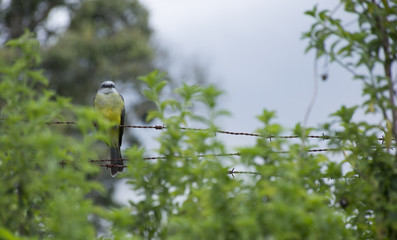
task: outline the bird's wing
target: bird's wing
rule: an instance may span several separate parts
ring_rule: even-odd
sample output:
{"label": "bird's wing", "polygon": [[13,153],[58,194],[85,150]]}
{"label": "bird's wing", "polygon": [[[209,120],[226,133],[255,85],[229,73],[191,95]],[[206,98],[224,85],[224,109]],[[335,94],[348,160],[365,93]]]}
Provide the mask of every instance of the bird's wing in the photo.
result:
{"label": "bird's wing", "polygon": [[[121,146],[122,142],[122,138],[124,130],[124,128],[123,127],[119,127],[119,146]],[[125,113],[125,108],[124,106],[121,113],[120,124],[120,125],[124,125]],[[124,100],[122,96],[120,95],[123,101],[124,103]]]}

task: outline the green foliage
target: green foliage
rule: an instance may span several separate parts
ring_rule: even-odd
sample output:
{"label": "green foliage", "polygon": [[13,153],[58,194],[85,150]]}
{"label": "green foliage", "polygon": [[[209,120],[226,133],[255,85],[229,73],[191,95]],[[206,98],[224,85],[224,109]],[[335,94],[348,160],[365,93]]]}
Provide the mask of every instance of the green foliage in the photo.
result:
{"label": "green foliage", "polygon": [[[351,169],[334,181],[335,195],[336,199],[345,210],[347,215],[346,224],[358,239],[397,239],[397,211],[396,207],[397,203],[397,152],[391,148],[396,146],[397,128],[397,116],[395,87],[392,72],[392,66],[396,64],[397,58],[397,6],[395,1],[350,0],[341,2],[345,11],[356,18],[347,25],[342,19],[334,18],[335,12],[319,11],[316,7],[305,13],[314,18],[315,22],[310,29],[303,37],[309,40],[308,50],[315,49],[318,58],[327,57],[332,61],[336,62],[352,73],[354,78],[363,82],[363,94],[365,101],[361,106],[343,107],[334,114],[331,122],[324,124],[324,129],[329,135],[334,136],[329,142],[329,146],[343,151],[345,159],[339,164]],[[371,124],[366,121],[356,121],[353,117],[356,111],[361,108],[368,114],[374,115],[381,119],[381,124]]]}
{"label": "green foliage", "polygon": [[[149,42],[152,31],[148,22],[148,10],[137,0],[116,0],[112,1],[104,0],[77,0],[73,1],[65,0],[9,0],[0,6],[0,41],[2,45],[6,40],[15,39],[22,35],[25,30],[36,33],[40,40],[42,61],[40,66],[49,80],[49,87],[59,95],[72,98],[73,103],[84,104],[92,104],[94,92],[103,81],[108,80],[117,81],[119,86],[127,87],[135,92],[138,97],[134,102],[134,106],[126,113],[132,115],[135,109],[134,116],[144,119],[144,114],[151,105],[142,101],[143,97],[139,91],[139,83],[137,77],[153,70],[153,60],[155,53],[152,46]],[[6,62],[16,56],[6,48],[0,48],[0,62]],[[131,142],[136,141],[127,130],[125,134],[126,140]],[[54,17],[58,21],[54,25]]]}
{"label": "green foliage", "polygon": [[[343,153],[342,161],[329,160],[329,156],[307,151],[318,146],[308,141],[308,137],[314,130],[297,124],[292,132],[301,138],[299,143],[277,137],[285,133],[284,128],[275,122],[276,113],[265,109],[258,118],[262,125],[256,132],[261,135],[253,146],[239,148],[239,157],[226,155],[227,149],[217,135],[219,117],[227,115],[227,111],[220,109],[217,104],[222,92],[213,85],[205,86],[184,84],[173,91],[173,97],[166,97],[169,90],[165,74],[155,71],[140,78],[144,87],[143,94],[158,108],[148,113],[148,120],[159,120],[165,127],[157,138],[159,159],[144,159],[145,149],[133,145],[123,153],[129,160],[126,172],[121,175],[135,194],[129,205],[117,208],[106,208],[94,204],[89,195],[94,192],[106,193],[101,184],[88,180],[88,176],[96,174],[98,168],[89,164],[87,160],[96,158],[93,143],[98,140],[107,141],[101,129],[96,132],[92,123],[98,118],[92,110],[77,106],[47,89],[48,81],[37,68],[41,58],[38,53],[39,45],[28,32],[21,38],[9,42],[6,47],[13,49],[13,63],[1,62],[0,102],[1,110],[0,133],[0,168],[1,172],[0,203],[5,211],[0,211],[0,239],[94,239],[98,237],[105,239],[204,239],[397,239],[397,178],[396,151],[390,148],[396,146],[397,116],[391,67],[396,61],[395,40],[395,2],[342,1],[346,11],[357,16],[358,30],[348,30],[342,20],[333,18],[333,12],[315,9],[306,13],[316,21],[305,37],[309,39],[309,49],[315,49],[319,58],[328,56],[354,74],[354,78],[363,82],[363,95],[367,98],[361,106],[342,106],[320,130],[326,133],[323,139],[328,146]],[[381,117],[381,124],[371,124],[366,121],[354,119],[358,109]],[[77,121],[71,132],[69,127],[48,125],[48,121],[67,120]],[[85,5],[86,11],[93,14],[101,10],[91,1]],[[241,175],[230,170],[237,167],[256,174]],[[95,224],[94,219],[104,220],[105,226]],[[106,22],[97,23],[106,30]],[[360,73],[363,67],[368,70],[368,74]],[[72,25],[78,29],[86,24]],[[206,130],[197,130],[192,128],[197,126]]]}
{"label": "green foliage", "polygon": [[[40,64],[34,67],[42,69],[42,74],[37,74],[36,78],[45,76],[48,81],[48,88],[53,89],[57,95],[71,98],[72,103],[91,106],[96,91],[102,81],[111,80],[115,82],[118,89],[129,89],[125,91],[135,95],[134,100],[130,105],[126,118],[135,122],[144,120],[147,110],[154,107],[147,102],[143,102],[143,95],[138,91],[140,81],[137,81],[137,76],[150,72],[153,68],[152,62],[155,53],[152,46],[149,42],[152,32],[148,22],[148,10],[137,0],[41,0],[10,0],[0,3],[0,41],[2,45],[6,40],[15,39],[22,35],[25,30],[35,33],[40,42],[40,57]],[[115,179],[111,180],[107,173],[94,177],[101,180],[111,189],[106,196],[98,197],[95,201],[103,204],[114,205],[111,198],[116,183]],[[1,47],[0,52],[0,65],[9,65],[10,61],[17,58],[17,52],[7,47]],[[133,131],[125,131],[123,144],[132,143],[136,144],[138,141]],[[108,150],[98,144],[94,148],[96,152],[103,153]],[[64,133],[74,134],[74,128],[66,128]]]}
{"label": "green foliage", "polygon": [[[327,156],[320,154],[309,154],[308,150],[317,146],[308,144],[307,137],[313,129],[295,125],[294,134],[302,137],[302,143],[296,144],[277,138],[283,131],[283,127],[274,122],[275,112],[265,111],[258,118],[264,126],[256,131],[264,138],[259,138],[254,146],[239,149],[241,159],[219,158],[213,154],[223,154],[225,148],[215,135],[217,117],[222,111],[216,108],[216,99],[220,93],[216,88],[184,85],[175,91],[177,98],[163,99],[161,93],[165,87],[164,75],[154,72],[141,79],[148,85],[144,93],[158,107],[148,115],[149,119],[157,118],[167,126],[158,139],[160,146],[157,153],[165,158],[147,161],[142,158],[143,151],[138,149],[128,151],[127,156],[133,157],[137,167],[132,168],[129,183],[141,199],[131,203],[131,212],[142,214],[133,221],[136,227],[135,233],[146,238],[205,239],[364,239],[396,239],[396,233],[396,153],[388,148],[396,143],[396,114],[391,67],[395,59],[395,38],[390,37],[397,28],[389,16],[395,14],[396,5],[385,2],[378,4],[367,1],[344,1],[346,11],[358,14],[358,30],[348,30],[340,19],[334,19],[330,11],[319,11],[315,8],[306,13],[317,20],[305,37],[310,39],[308,50],[316,49],[318,58],[326,56],[342,65],[364,83],[363,94],[367,99],[362,106],[343,107],[332,115],[332,120],[321,128],[329,137],[324,137],[330,148],[337,149],[344,153],[344,159],[339,162],[330,160]],[[386,126],[382,127],[363,121],[354,121],[354,114],[360,108],[371,114],[380,113]],[[227,170],[232,168],[238,163],[240,167],[254,171],[255,175],[234,178],[226,175]],[[179,127],[204,124],[208,131],[181,130]],[[356,74],[361,67],[367,68],[368,74]],[[373,71],[381,65],[384,72]],[[383,131],[384,141],[378,140]],[[206,112],[210,114],[200,115],[195,112]],[[198,154],[207,155],[200,158]]]}
{"label": "green foliage", "polygon": [[[90,150],[96,138],[88,132],[94,130],[92,122],[96,117],[93,110],[71,105],[70,100],[56,96],[53,91],[44,89],[48,82],[35,67],[39,64],[38,42],[27,33],[20,38],[6,44],[20,54],[11,64],[0,66],[1,79],[0,84],[0,99],[1,109],[0,132],[0,169],[1,173],[0,198],[0,203],[3,209],[0,214],[0,239],[7,239],[93,239],[95,235],[95,228],[86,218],[93,213],[93,207],[92,200],[85,198],[88,193],[94,191],[103,191],[102,185],[87,180],[87,174],[94,174],[99,170],[89,164],[87,160],[95,157],[95,153]],[[64,134],[65,127],[48,125],[48,122],[62,120],[66,117],[76,119],[79,133],[79,137],[73,137]]]}
{"label": "green foliage", "polygon": [[[217,129],[216,119],[226,113],[217,107],[217,99],[222,93],[213,86],[183,85],[175,91],[176,97],[163,100],[162,91],[166,89],[165,75],[155,71],[140,79],[146,83],[144,94],[156,104],[158,109],[150,113],[148,117],[160,119],[166,127],[157,139],[160,145],[156,152],[164,158],[152,160],[143,159],[143,149],[134,148],[127,150],[125,155],[134,161],[125,177],[131,178],[128,182],[137,195],[131,203],[128,211],[132,213],[128,222],[135,227],[128,231],[124,231],[125,237],[132,233],[146,238],[199,239],[256,239],[260,238],[289,239],[347,239],[350,235],[344,224],[341,211],[330,206],[332,193],[328,184],[323,179],[326,175],[322,168],[326,168],[329,162],[325,156],[307,154],[300,144],[292,145],[285,141],[277,139],[270,141],[265,138],[259,138],[255,146],[240,149],[241,159],[225,158],[216,157],[225,153],[225,146],[218,139],[215,133]],[[258,118],[264,126],[257,131],[264,136],[279,136],[282,132],[282,127],[274,122],[275,112],[264,111]],[[255,170],[259,174],[245,177],[232,177],[226,173],[237,163],[244,168]],[[200,125],[208,129],[203,131],[191,130],[181,130],[182,126]],[[276,151],[290,148],[289,154],[281,155]],[[118,233],[123,231],[120,226],[114,225],[113,232]],[[337,172],[339,166],[333,165],[332,171]]]}

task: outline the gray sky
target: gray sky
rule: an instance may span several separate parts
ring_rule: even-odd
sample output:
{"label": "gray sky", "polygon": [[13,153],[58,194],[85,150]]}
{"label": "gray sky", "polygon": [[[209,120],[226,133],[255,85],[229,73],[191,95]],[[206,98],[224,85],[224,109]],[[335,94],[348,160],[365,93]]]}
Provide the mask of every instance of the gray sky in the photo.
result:
{"label": "gray sky", "polygon": [[[186,58],[192,57],[200,60],[210,71],[210,79],[226,92],[222,102],[223,107],[232,112],[232,117],[223,120],[219,125],[228,130],[241,131],[252,131],[261,126],[254,116],[259,115],[264,108],[277,111],[278,122],[289,128],[293,127],[296,123],[302,121],[313,93],[314,83],[314,75],[313,70],[314,60],[313,53],[304,54],[304,50],[307,45],[301,38],[302,33],[308,30],[313,20],[303,12],[310,9],[317,3],[321,7],[332,9],[340,2],[335,0],[320,1],[308,0],[302,1],[290,0],[276,1],[254,0],[203,0],[197,1],[175,0],[142,0],[151,13],[150,21],[155,33],[155,39],[165,47],[173,54],[180,57],[181,65]],[[329,79],[325,82],[320,81],[318,95],[309,120],[308,124],[314,126],[328,119],[328,115],[336,110],[343,104],[352,105],[360,102],[361,91],[359,82],[351,80],[351,76],[346,71],[335,65],[331,65],[329,69]],[[323,63],[321,62],[318,69],[321,75]],[[178,59],[172,59],[178,63]]]}
{"label": "gray sky", "polygon": [[[264,108],[277,111],[277,121],[287,128],[286,134],[297,123],[302,121],[313,93],[314,85],[314,75],[313,71],[314,53],[304,54],[304,50],[307,45],[301,38],[302,33],[308,30],[313,20],[303,13],[307,10],[311,10],[315,4],[319,4],[319,8],[333,9],[340,2],[336,0],[315,1],[311,0],[300,1],[292,0],[275,1],[255,0],[202,0],[198,1],[174,0],[142,0],[150,12],[150,23],[154,29],[156,41],[171,52],[176,63],[182,65],[185,60],[191,58],[198,59],[210,70],[210,79],[226,92],[222,100],[222,106],[233,114],[230,118],[225,118],[217,124],[226,130],[252,132],[261,126],[255,117],[261,113]],[[309,126],[316,126],[329,119],[329,114],[333,113],[343,104],[350,106],[361,101],[361,86],[359,82],[351,80],[351,75],[336,65],[329,65],[329,79],[325,82],[319,81],[318,95],[308,122]],[[232,147],[252,144],[256,139],[247,137],[222,136],[226,143]],[[119,189],[117,199],[126,199],[125,189]],[[147,141],[147,137],[143,142],[150,143],[145,146],[150,152],[152,141]],[[319,63],[319,76],[322,72],[323,63]],[[140,132],[137,134],[149,136],[148,132]],[[149,138],[158,134],[154,132]]]}

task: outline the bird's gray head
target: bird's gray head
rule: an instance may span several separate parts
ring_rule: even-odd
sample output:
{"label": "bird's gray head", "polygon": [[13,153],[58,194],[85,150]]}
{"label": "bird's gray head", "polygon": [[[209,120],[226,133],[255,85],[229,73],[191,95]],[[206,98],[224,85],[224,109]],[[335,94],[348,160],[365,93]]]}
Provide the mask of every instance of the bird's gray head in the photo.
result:
{"label": "bird's gray head", "polygon": [[110,81],[106,81],[102,83],[99,88],[98,93],[102,93],[105,94],[113,92],[117,92],[117,89],[116,91],[114,82]]}
{"label": "bird's gray head", "polygon": [[104,88],[115,88],[115,86],[114,82],[110,81],[106,81],[104,82],[100,85],[99,89]]}

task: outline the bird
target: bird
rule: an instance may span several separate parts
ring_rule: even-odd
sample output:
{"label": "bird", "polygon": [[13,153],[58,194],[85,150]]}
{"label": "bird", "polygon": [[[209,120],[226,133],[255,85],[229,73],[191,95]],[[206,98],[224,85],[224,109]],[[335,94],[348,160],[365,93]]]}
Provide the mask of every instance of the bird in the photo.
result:
{"label": "bird", "polygon": [[93,105],[94,103],[94,108],[99,114],[103,115],[106,119],[115,124],[108,132],[109,136],[109,140],[107,143],[110,149],[110,158],[111,162],[110,172],[112,177],[115,177],[118,173],[122,173],[124,169],[124,166],[120,149],[122,142],[122,138],[124,130],[122,126],[119,126],[124,124],[125,112],[125,107],[124,100],[121,94],[116,90],[114,82],[110,81],[104,81],[100,86],[94,98]]}

